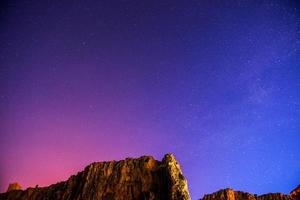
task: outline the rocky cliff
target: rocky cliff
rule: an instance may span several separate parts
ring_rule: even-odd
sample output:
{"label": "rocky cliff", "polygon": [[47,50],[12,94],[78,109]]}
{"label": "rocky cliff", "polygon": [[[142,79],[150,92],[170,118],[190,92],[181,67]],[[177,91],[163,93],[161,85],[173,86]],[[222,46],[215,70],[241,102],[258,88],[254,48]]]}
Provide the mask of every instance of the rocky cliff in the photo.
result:
{"label": "rocky cliff", "polygon": [[77,174],[72,176],[66,181],[45,187],[41,187],[29,188],[25,190],[15,190],[11,186],[8,192],[0,194],[0,200],[75,200],[169,200],[190,200],[187,184],[187,182],[182,173],[179,165],[173,155],[167,153],[161,162],[149,156],[145,156],[135,159],[130,158],[120,161],[101,162],[93,163]]}
{"label": "rocky cliff", "polygon": [[297,187],[292,191],[291,191],[290,195],[292,195],[290,196],[298,200],[300,200],[300,185]]}
{"label": "rocky cliff", "polygon": [[239,191],[235,191],[231,189],[228,189],[220,190],[214,193],[206,195],[201,199],[199,200],[300,200],[300,187],[299,187],[294,190],[288,195],[283,194],[279,193],[272,193],[261,195],[252,194],[244,192]]}
{"label": "rocky cliff", "polygon": [[[144,156],[136,159],[128,158],[124,160],[118,161],[103,162],[93,163],[88,166],[81,172],[72,176],[66,181],[51,185],[47,187],[41,187],[29,188],[25,190],[21,190],[21,186],[17,183],[10,184],[6,193],[0,194],[0,200],[190,200],[187,184],[187,182],[182,173],[178,163],[172,154],[166,154],[161,162],[150,156]],[[239,191],[235,191],[231,189],[220,190],[214,193],[206,195],[200,200],[300,200],[300,185],[287,195],[279,193],[273,193],[262,195],[257,195]]]}

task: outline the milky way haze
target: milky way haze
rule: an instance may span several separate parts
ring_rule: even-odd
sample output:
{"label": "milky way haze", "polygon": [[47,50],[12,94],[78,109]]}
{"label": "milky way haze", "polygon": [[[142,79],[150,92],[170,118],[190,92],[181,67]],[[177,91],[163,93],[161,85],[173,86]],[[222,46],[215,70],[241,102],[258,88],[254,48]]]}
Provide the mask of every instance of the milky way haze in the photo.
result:
{"label": "milky way haze", "polygon": [[97,1],[1,1],[0,58],[0,192],[5,191],[9,182],[18,181],[25,187],[39,185],[44,186],[67,178],[91,162],[151,154],[160,160],[166,152],[173,152],[181,164],[193,199],[221,188],[230,187],[259,194],[275,191],[287,193],[298,184],[300,179],[300,24],[300,7],[297,1],[145,1]]}

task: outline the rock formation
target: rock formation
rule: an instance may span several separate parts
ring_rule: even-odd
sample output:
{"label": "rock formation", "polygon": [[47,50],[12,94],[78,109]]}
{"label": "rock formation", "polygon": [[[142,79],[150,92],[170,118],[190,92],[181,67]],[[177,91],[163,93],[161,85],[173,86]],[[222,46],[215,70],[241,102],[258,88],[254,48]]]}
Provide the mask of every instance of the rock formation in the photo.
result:
{"label": "rock formation", "polygon": [[298,187],[289,194],[291,195],[287,195],[279,193],[272,193],[261,195],[252,194],[244,192],[239,191],[235,191],[231,189],[228,189],[220,190],[214,193],[206,195],[201,199],[199,200],[299,200],[300,198],[300,187]]}
{"label": "rock formation", "polygon": [[[182,173],[178,163],[172,154],[166,154],[161,162],[150,156],[144,156],[136,159],[128,158],[124,160],[118,161],[103,162],[93,163],[89,165],[81,172],[72,176],[66,181],[51,185],[47,187],[41,187],[29,188],[25,190],[21,190],[21,186],[17,183],[10,184],[6,193],[0,194],[0,200],[190,200],[190,196],[188,191],[187,182]],[[206,195],[200,200],[300,200],[300,184],[288,195],[277,193],[273,193],[262,195],[257,195],[239,191],[235,191],[231,189],[220,190],[214,193]]]}
{"label": "rock formation", "polygon": [[292,191],[291,191],[290,195],[297,200],[300,200],[300,185],[297,187]]}
{"label": "rock formation", "polygon": [[149,156],[145,156],[135,159],[130,158],[120,161],[116,161],[92,163],[76,175],[71,176],[67,181],[62,182],[45,187],[29,188],[25,190],[14,190],[0,194],[0,200],[56,200],[142,200],[190,200],[187,184],[187,182],[182,173],[179,165],[173,155],[167,153],[161,162]]}
{"label": "rock formation", "polygon": [[20,184],[16,182],[14,183],[9,184],[7,191],[7,192],[15,190],[21,190],[22,188]]}

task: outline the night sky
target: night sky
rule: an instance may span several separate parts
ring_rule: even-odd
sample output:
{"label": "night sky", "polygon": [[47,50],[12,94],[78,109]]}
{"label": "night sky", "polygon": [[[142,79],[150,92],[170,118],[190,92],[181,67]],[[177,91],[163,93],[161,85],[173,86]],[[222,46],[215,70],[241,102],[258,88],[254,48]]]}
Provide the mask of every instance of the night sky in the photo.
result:
{"label": "night sky", "polygon": [[190,191],[193,199],[199,198],[204,194],[228,187],[260,194],[268,192],[282,192],[287,193],[300,183],[300,6],[298,1],[224,1],[174,1],[129,1],[94,0],[86,1],[11,1],[1,1],[0,27],[0,191],[4,192],[10,182],[19,181],[24,188],[37,185],[43,186],[66,179],[92,162],[150,155],[160,160],[165,153],[172,152],[177,158],[188,181]]}

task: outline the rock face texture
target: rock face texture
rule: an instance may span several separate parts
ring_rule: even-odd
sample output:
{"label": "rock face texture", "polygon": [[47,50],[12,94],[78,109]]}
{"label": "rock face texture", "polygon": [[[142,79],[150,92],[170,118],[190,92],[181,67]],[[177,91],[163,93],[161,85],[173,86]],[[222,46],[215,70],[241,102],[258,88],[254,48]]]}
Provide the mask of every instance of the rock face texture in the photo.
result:
{"label": "rock face texture", "polygon": [[299,190],[300,188],[296,189],[292,191],[290,195],[286,195],[279,193],[272,193],[261,195],[252,194],[244,192],[239,191],[235,191],[231,189],[228,189],[220,190],[214,193],[206,195],[201,199],[199,200],[299,200],[300,196]]}
{"label": "rock face texture", "polygon": [[292,191],[291,191],[290,195],[297,200],[300,200],[300,185],[297,187]]}
{"label": "rock face texture", "polygon": [[8,192],[0,194],[0,200],[86,200],[169,200],[190,200],[187,184],[187,182],[182,173],[179,165],[174,156],[170,154],[166,154],[161,162],[149,156],[145,156],[135,159],[130,158],[120,161],[101,162],[93,163],[77,174],[72,176],[66,181],[51,185],[47,187],[43,187],[29,188],[25,190],[9,190]]}
{"label": "rock face texture", "polygon": [[[144,156],[136,159],[130,158],[121,161],[99,162],[90,164],[81,172],[72,176],[66,181],[54,184],[47,187],[38,187],[21,190],[20,183],[14,183],[10,184],[6,193],[0,193],[0,200],[190,200],[190,197],[187,185],[187,181],[183,175],[179,165],[175,158],[172,154],[166,154],[160,162],[149,156]],[[280,193],[273,193],[262,195],[257,195],[239,191],[235,191],[231,189],[220,190],[214,193],[206,195],[200,200],[300,200],[300,184],[288,196]]]}

